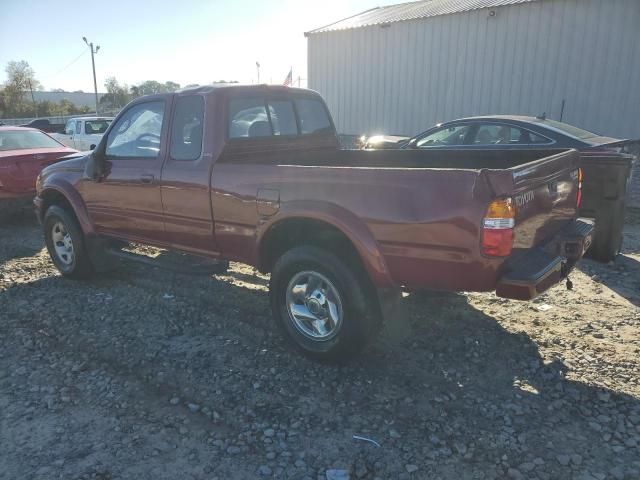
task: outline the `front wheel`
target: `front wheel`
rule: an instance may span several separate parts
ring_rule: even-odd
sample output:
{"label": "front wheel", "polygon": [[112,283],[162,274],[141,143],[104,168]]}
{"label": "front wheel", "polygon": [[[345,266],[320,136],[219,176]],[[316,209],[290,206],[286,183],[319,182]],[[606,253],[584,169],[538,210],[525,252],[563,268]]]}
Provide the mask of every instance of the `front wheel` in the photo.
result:
{"label": "front wheel", "polygon": [[84,278],[93,273],[93,266],[86,251],[83,233],[74,215],[61,207],[55,205],[50,207],[45,214],[43,225],[46,245],[51,258],[57,269],[65,276],[73,278]]}
{"label": "front wheel", "polygon": [[271,274],[270,289],[271,308],[275,321],[286,338],[307,355],[317,360],[344,361],[358,353],[380,328],[381,324],[377,296],[359,269],[349,266],[336,256],[320,248],[312,246],[301,246],[288,251],[277,261]]}

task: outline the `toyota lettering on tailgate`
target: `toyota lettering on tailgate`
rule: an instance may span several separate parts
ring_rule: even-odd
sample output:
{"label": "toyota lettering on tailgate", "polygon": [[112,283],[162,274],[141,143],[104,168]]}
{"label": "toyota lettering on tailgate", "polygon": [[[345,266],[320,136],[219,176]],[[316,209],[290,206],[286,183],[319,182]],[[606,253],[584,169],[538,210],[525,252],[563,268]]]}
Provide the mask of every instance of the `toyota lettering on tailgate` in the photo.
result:
{"label": "toyota lettering on tailgate", "polygon": [[535,195],[534,191],[529,191],[515,196],[515,200],[517,208],[518,207],[522,207],[533,200],[534,200],[535,196]]}

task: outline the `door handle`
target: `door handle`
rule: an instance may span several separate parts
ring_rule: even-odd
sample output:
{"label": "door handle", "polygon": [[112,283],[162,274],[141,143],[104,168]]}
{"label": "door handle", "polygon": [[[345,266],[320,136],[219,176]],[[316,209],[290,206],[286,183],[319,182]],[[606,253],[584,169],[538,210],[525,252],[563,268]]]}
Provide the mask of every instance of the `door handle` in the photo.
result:
{"label": "door handle", "polygon": [[155,177],[151,174],[144,174],[140,176],[140,180],[142,183],[149,184],[153,183]]}

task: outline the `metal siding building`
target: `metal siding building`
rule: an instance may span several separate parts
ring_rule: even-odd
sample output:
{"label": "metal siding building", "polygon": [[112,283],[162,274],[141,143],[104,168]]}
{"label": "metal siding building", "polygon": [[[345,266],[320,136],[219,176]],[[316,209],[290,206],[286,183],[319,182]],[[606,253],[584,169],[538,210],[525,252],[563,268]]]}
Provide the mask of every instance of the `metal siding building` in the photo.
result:
{"label": "metal siding building", "polygon": [[548,117],[559,120],[564,99],[563,121],[600,133],[619,137],[640,138],[640,0],[431,0],[375,9],[308,33],[308,69],[309,87],[321,93],[327,101],[341,134],[415,134],[437,123],[462,117],[485,114],[513,114],[536,115],[546,112]]}

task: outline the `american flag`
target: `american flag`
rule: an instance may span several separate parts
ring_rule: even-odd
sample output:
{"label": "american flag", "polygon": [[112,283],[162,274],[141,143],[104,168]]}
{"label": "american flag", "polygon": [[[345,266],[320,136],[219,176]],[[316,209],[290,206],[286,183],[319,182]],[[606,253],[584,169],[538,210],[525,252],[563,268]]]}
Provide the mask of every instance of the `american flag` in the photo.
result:
{"label": "american flag", "polygon": [[291,68],[283,83],[284,86],[291,86],[292,84],[292,70]]}

